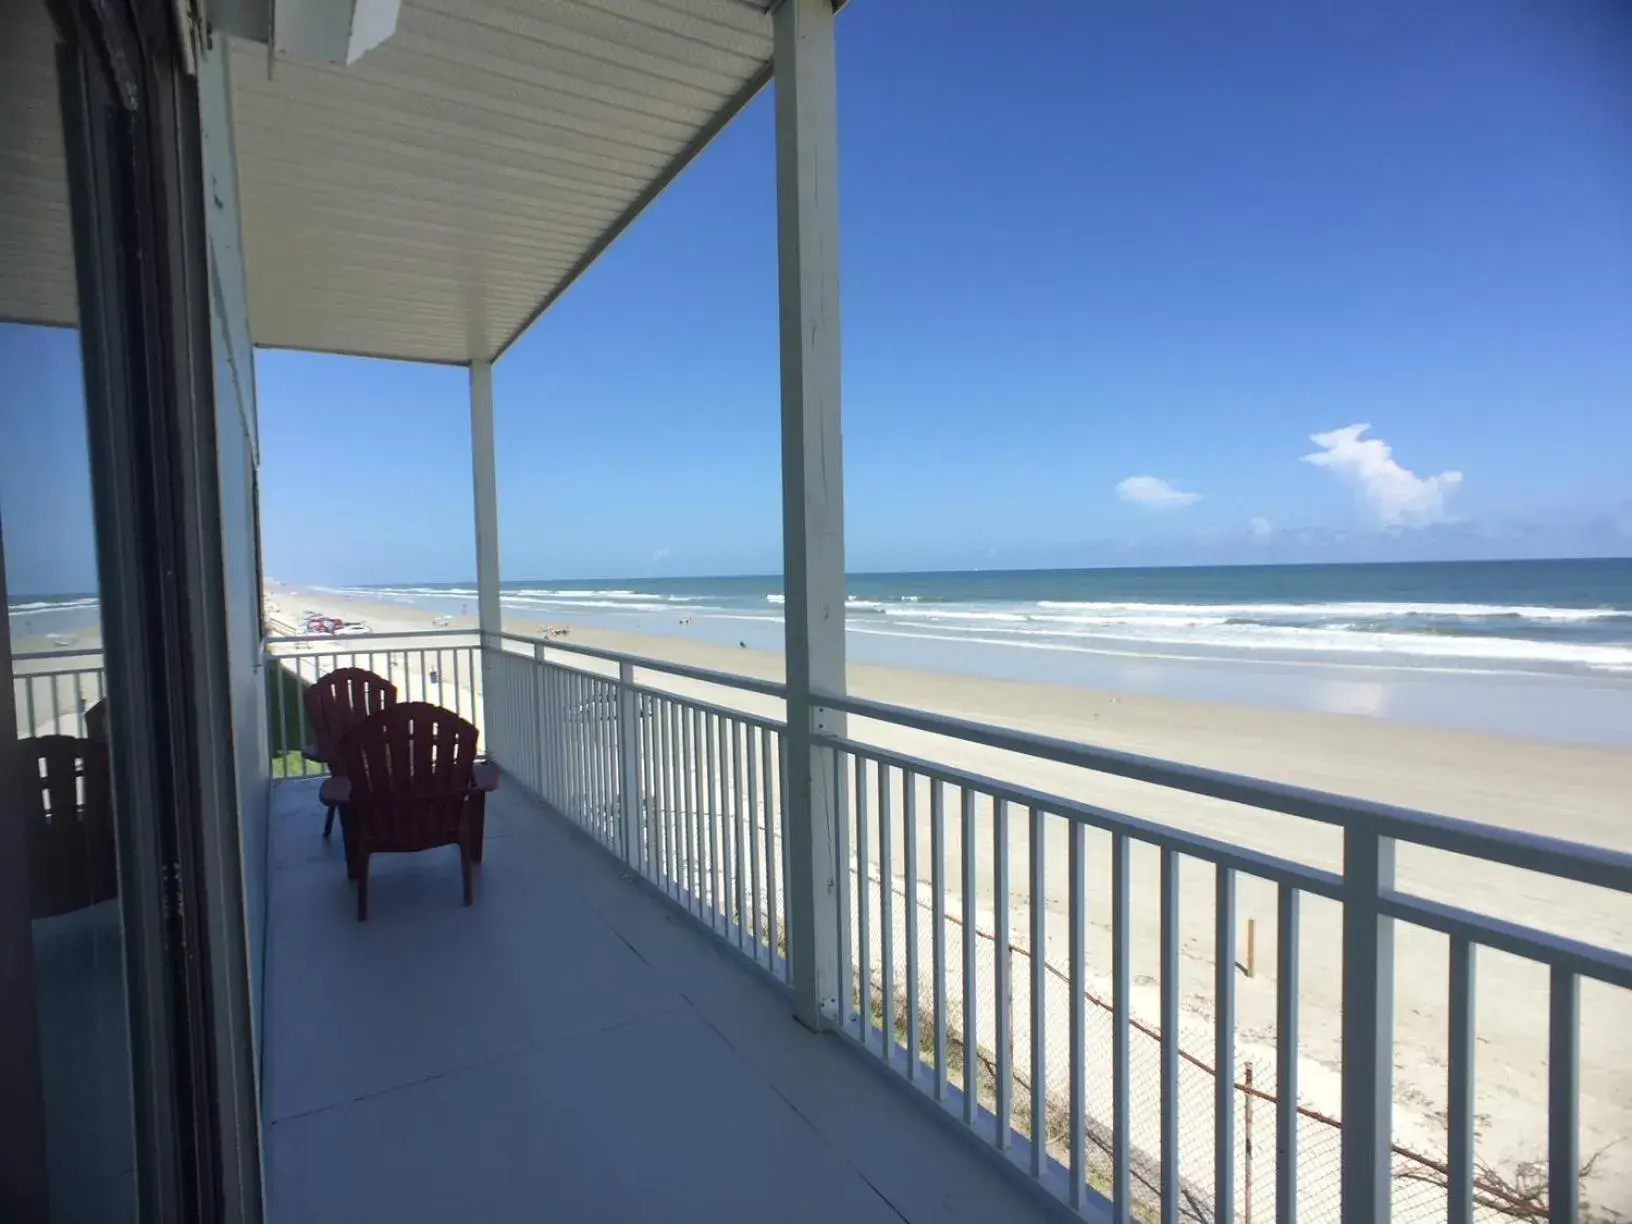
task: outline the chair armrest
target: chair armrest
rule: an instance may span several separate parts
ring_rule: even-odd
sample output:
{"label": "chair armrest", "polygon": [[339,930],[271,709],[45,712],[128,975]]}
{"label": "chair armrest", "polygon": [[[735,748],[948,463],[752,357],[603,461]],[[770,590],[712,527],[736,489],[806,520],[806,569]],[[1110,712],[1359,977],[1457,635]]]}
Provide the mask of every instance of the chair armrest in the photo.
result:
{"label": "chair armrest", "polygon": [[330,775],[323,783],[320,789],[320,801],[327,805],[335,805],[347,803],[350,798],[351,785],[349,779],[343,776]]}
{"label": "chair armrest", "polygon": [[491,792],[496,790],[500,782],[501,772],[499,768],[494,762],[485,760],[476,762],[473,767],[473,787],[485,792]]}
{"label": "chair armrest", "polygon": [[315,745],[306,745],[301,748],[302,756],[309,760],[321,764],[328,764],[327,754],[322,749]]}

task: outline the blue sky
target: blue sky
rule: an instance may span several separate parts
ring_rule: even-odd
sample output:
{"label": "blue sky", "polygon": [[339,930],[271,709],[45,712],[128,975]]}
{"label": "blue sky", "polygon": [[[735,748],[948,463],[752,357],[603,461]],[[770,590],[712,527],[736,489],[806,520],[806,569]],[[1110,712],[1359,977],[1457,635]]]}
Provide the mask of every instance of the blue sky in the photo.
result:
{"label": "blue sky", "polygon": [[[1016,6],[922,0],[855,0],[839,18],[841,250],[849,564],[856,569],[1632,553],[1632,10],[1618,0],[1563,5],[1481,0],[1390,0],[1362,5],[1103,5],[1047,0]],[[503,571],[513,578],[777,571],[780,564],[773,147],[769,93],[757,100],[495,369]],[[274,576],[307,581],[456,580],[474,572],[464,371],[285,353],[259,359],[266,566]],[[335,455],[371,474],[333,486],[323,464]],[[0,491],[19,478],[1,457]]]}

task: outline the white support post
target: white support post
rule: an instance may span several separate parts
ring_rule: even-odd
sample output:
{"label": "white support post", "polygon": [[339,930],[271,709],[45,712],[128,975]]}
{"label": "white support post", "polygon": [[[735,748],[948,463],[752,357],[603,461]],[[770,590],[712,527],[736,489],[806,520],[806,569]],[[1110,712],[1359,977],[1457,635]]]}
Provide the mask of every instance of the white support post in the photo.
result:
{"label": "white support post", "polygon": [[[499,587],[498,521],[491,365],[488,361],[473,359],[469,364],[470,396],[470,430],[473,466],[478,604],[478,624],[482,653],[483,719],[485,723],[486,697],[494,692],[490,652],[503,649],[498,635],[502,629]],[[490,729],[483,726],[483,741],[492,747]]]}
{"label": "white support post", "polygon": [[1393,920],[1379,913],[1379,897],[1395,886],[1395,843],[1370,828],[1351,826],[1344,833],[1342,949],[1341,1217],[1344,1224],[1366,1224],[1391,1218],[1394,985],[1395,972]]}
{"label": "white support post", "polygon": [[828,1026],[840,996],[836,844],[839,798],[830,753],[812,744],[812,733],[844,734],[844,715],[821,708],[812,694],[845,692],[845,600],[838,272],[836,81],[832,0],[782,0],[773,15],[779,269],[788,792],[784,797],[788,856],[787,913],[791,976],[797,1017],[812,1030]]}

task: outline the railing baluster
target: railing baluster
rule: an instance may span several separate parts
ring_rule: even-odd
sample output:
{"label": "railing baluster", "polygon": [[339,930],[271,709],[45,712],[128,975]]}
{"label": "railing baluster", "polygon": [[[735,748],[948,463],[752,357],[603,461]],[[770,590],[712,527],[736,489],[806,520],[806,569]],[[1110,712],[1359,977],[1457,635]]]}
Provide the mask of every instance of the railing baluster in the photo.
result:
{"label": "railing baluster", "polygon": [[[780,845],[782,880],[785,893],[790,875],[789,852],[789,840],[787,834],[787,795],[789,791],[789,762],[787,756],[787,740],[785,731],[779,731],[773,739],[776,746],[776,776],[778,788],[778,822],[781,830]],[[784,956],[782,964],[784,982],[791,983],[791,958]],[[783,899],[782,922],[783,931],[787,930],[786,896]]]}
{"label": "railing baluster", "polygon": [[[454,682],[455,712],[465,717],[462,677],[461,656],[464,651],[454,650]],[[474,707],[471,713],[474,714]]]}
{"label": "railing baluster", "polygon": [[936,1101],[944,1100],[947,1083],[947,1038],[948,1008],[946,934],[945,823],[942,782],[932,775],[929,779],[930,792],[932,903],[932,959],[934,1030],[933,1039],[934,1077],[933,1094]]}
{"label": "railing baluster", "polygon": [[1047,1158],[1047,1111],[1046,1048],[1047,1016],[1045,1006],[1047,970],[1046,951],[1045,816],[1041,808],[1031,807],[1030,812],[1030,919],[1031,1065],[1031,1170],[1033,1177],[1041,1179]]}
{"label": "railing baluster", "polygon": [[[745,814],[742,740],[747,729],[740,720],[732,719],[730,723],[733,811],[732,829],[737,913],[737,942],[739,950],[746,952],[748,948],[750,918],[748,892],[748,873],[745,863],[744,846],[751,854],[754,841],[749,822],[752,817]],[[752,932],[757,960],[757,924]],[[754,902],[757,909],[757,868],[754,872],[756,892]]]}
{"label": "railing baluster", "polygon": [[868,761],[858,752],[854,757],[854,799],[857,865],[856,873],[859,967],[858,977],[859,997],[859,1017],[858,1036],[865,1047],[871,1042],[872,1012],[870,845],[867,796],[868,790]]}
{"label": "railing baluster", "polygon": [[[525,669],[527,680],[523,687],[528,713],[528,723],[532,730],[532,739],[528,749],[528,756],[531,761],[535,792],[541,797],[547,796],[548,775],[547,738],[548,733],[543,714],[543,670],[539,663],[536,652],[527,658]],[[439,679],[446,688],[446,664],[439,661]]]}
{"label": "railing baluster", "polygon": [[687,833],[688,878],[693,910],[701,919],[703,902],[702,851],[704,826],[702,814],[702,788],[703,784],[700,747],[701,711],[694,708],[688,708],[685,757],[688,773],[688,793],[689,807]]}
{"label": "railing baluster", "polygon": [[881,1014],[881,1052],[888,1066],[892,1063],[895,1040],[896,987],[894,950],[893,851],[892,809],[890,789],[891,767],[883,762],[877,762],[877,806],[879,826],[881,959],[882,981]]}
{"label": "railing baluster", "polygon": [[533,699],[539,731],[539,746],[541,781],[540,793],[545,801],[553,805],[557,803],[557,794],[554,750],[556,726],[552,718],[551,699],[552,676],[550,667],[542,660],[542,647],[535,647],[532,666],[533,680]]}
{"label": "railing baluster", "polygon": [[619,796],[620,787],[619,771],[622,749],[623,724],[619,712],[619,685],[611,681],[601,681],[596,684],[598,692],[597,740],[599,747],[602,806],[605,816],[609,847],[618,848],[624,839]]}
{"label": "railing baluster", "polygon": [[711,929],[719,930],[721,920],[725,917],[726,905],[722,896],[722,880],[721,843],[719,825],[719,807],[722,788],[719,784],[719,717],[712,713],[704,713],[706,779],[707,783],[708,859],[708,895],[711,918]]}
{"label": "railing baluster", "polygon": [[606,837],[599,805],[599,777],[598,745],[599,719],[594,681],[588,676],[580,671],[576,677],[578,700],[578,736],[582,799],[581,798],[582,823],[597,839],[605,843]]}
{"label": "railing baluster", "polygon": [[1086,1176],[1085,1127],[1086,1097],[1086,1022],[1084,993],[1086,984],[1086,870],[1085,830],[1081,822],[1071,821],[1069,825],[1068,885],[1069,889],[1069,1055],[1069,1203],[1079,1210],[1083,1204]]}
{"label": "railing baluster", "polygon": [[574,822],[583,827],[583,797],[579,679],[575,672],[564,668],[561,675],[563,710],[563,746],[568,768],[567,813]]}
{"label": "railing baluster", "polygon": [[994,1141],[999,1150],[1010,1147],[1013,1083],[1012,993],[1010,908],[1010,855],[1007,802],[994,796],[992,802],[993,846],[994,966],[995,987],[994,1004],[994,1038],[996,1046],[996,1076]]}
{"label": "railing baluster", "polygon": [[965,784],[961,789],[961,838],[962,860],[961,897],[963,961],[962,969],[964,1098],[963,1113],[965,1124],[974,1127],[979,1102],[978,1016],[978,961],[976,885],[976,841],[974,792]]}
{"label": "railing baluster", "polygon": [[[741,873],[737,833],[740,817],[740,805],[736,803],[737,787],[735,776],[734,720],[727,716],[720,716],[720,769],[722,784],[721,813],[722,868],[724,872],[723,891],[723,904],[727,911],[727,939],[734,925],[737,929],[739,946],[741,937],[742,909],[738,901],[741,895]],[[730,912],[735,905],[735,914]]]}
{"label": "railing baluster", "polygon": [[1281,883],[1278,892],[1277,959],[1276,1198],[1277,1224],[1296,1224],[1299,1151],[1298,1135],[1300,922],[1300,893],[1294,885]]}
{"label": "railing baluster", "polygon": [[646,730],[651,742],[651,878],[666,894],[669,889],[669,747],[664,720],[663,699],[655,694],[646,694]]}
{"label": "railing baluster", "polygon": [[594,789],[594,766],[592,742],[591,702],[587,677],[580,670],[573,673],[575,745],[578,774],[578,820],[579,824],[599,840],[601,839],[595,806]]}
{"label": "railing baluster", "polygon": [[1113,1003],[1112,1068],[1113,1085],[1112,1190],[1114,1218],[1121,1224],[1131,1221],[1132,1198],[1131,1173],[1130,993],[1131,989],[1130,954],[1131,931],[1130,912],[1130,843],[1126,834],[1115,833],[1112,840],[1112,981]]}
{"label": "railing baluster", "polygon": [[303,751],[310,742],[304,696],[305,686],[301,671],[302,658],[297,654],[295,658],[296,668],[295,701],[297,711],[300,742],[297,748],[302,753],[300,757],[302,777],[307,773],[307,762]]}
{"label": "railing baluster", "polygon": [[554,665],[546,665],[543,672],[543,705],[547,727],[547,751],[550,764],[551,786],[550,801],[559,811],[566,812],[566,792],[568,784],[564,751],[566,730],[562,715],[561,690],[562,679],[559,669]]}
{"label": "railing baluster", "polygon": [[83,690],[82,673],[75,670],[73,677],[74,700],[75,706],[75,729],[74,734],[76,738],[83,738],[85,734],[84,716],[86,707]]}
{"label": "railing baluster", "polygon": [[761,959],[761,948],[766,939],[764,899],[762,895],[763,873],[761,858],[764,842],[761,834],[759,792],[761,774],[757,763],[756,742],[760,729],[753,723],[745,722],[742,728],[747,809],[747,850],[749,857],[751,904],[751,913],[753,928],[753,954],[757,964]]}
{"label": "railing baluster", "polygon": [[653,802],[656,831],[656,844],[654,848],[653,879],[665,893],[672,896],[672,831],[670,823],[671,805],[669,784],[670,772],[670,743],[667,731],[667,703],[657,694],[648,694],[649,718],[654,758]]}
{"label": "railing baluster", "polygon": [[837,748],[830,749],[837,817],[835,824],[835,877],[837,892],[839,927],[838,933],[839,959],[838,1012],[840,1028],[850,1027],[854,1001],[853,920],[850,853],[851,837],[851,817],[846,782],[845,753]]}
{"label": "railing baluster", "polygon": [[1179,1054],[1179,884],[1180,859],[1176,851],[1163,846],[1160,861],[1160,1044],[1161,1224],[1178,1224],[1180,1200],[1178,1129]]}
{"label": "railing baluster", "polygon": [[690,783],[689,758],[686,750],[689,720],[685,709],[676,699],[668,698],[669,709],[671,768],[671,818],[673,829],[673,856],[672,889],[677,900],[683,899],[688,910],[692,903],[690,883],[690,860],[691,852],[689,830]]}
{"label": "railing baluster", "polygon": [[273,687],[274,701],[276,707],[275,758],[270,770],[274,777],[281,776],[287,778],[289,771],[287,756],[287,726],[285,700],[285,671],[278,656],[269,654],[264,672]]}
{"label": "railing baluster", "polygon": [[677,737],[675,733],[673,703],[668,698],[658,698],[659,709],[658,720],[663,752],[662,804],[664,835],[663,887],[670,896],[679,899],[679,848],[678,798],[675,780],[675,758],[677,750]]}
{"label": "railing baluster", "polygon": [[759,731],[760,756],[759,779],[763,801],[767,954],[767,964],[775,973],[778,959],[779,917],[777,837],[775,830],[774,797],[771,780],[772,758],[770,729],[762,727]]}
{"label": "railing baluster", "polygon": [[1235,973],[1234,951],[1235,937],[1236,887],[1234,870],[1220,865],[1217,869],[1215,901],[1215,1012],[1214,1055],[1215,1077],[1214,1110],[1215,1212],[1219,1220],[1234,1220],[1235,1164],[1234,1083]]}
{"label": "railing baluster", "polygon": [[633,801],[640,853],[635,866],[648,880],[655,879],[655,850],[657,834],[652,821],[654,803],[650,801],[655,776],[651,748],[651,730],[648,718],[647,698],[644,693],[632,689],[626,697],[620,694],[620,700],[628,700],[633,706],[633,724],[635,744],[634,762],[637,779]]}
{"label": "railing baluster", "polygon": [[1580,1212],[1579,1089],[1579,978],[1572,971],[1556,966],[1551,969],[1550,988],[1548,1064],[1548,1220],[1552,1224],[1578,1221]]}
{"label": "railing baluster", "polygon": [[904,902],[906,958],[906,1024],[907,1076],[910,1082],[917,1082],[921,1065],[921,1028],[919,974],[919,937],[918,870],[916,776],[911,770],[904,769],[902,773],[903,783]]}
{"label": "railing baluster", "polygon": [[556,673],[556,697],[559,709],[559,731],[558,750],[560,754],[563,775],[562,792],[562,811],[575,823],[580,823],[576,811],[578,800],[577,737],[574,707],[574,678],[569,669],[562,667]]}
{"label": "railing baluster", "polygon": [[1475,987],[1475,946],[1464,937],[1454,935],[1450,941],[1449,976],[1448,1088],[1447,1107],[1448,1224],[1473,1224],[1474,1134]]}

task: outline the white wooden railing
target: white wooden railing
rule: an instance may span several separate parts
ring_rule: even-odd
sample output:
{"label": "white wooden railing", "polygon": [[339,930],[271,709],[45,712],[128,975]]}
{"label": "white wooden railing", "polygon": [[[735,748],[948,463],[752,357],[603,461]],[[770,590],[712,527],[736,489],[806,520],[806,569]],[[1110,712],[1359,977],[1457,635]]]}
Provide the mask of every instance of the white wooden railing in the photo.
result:
{"label": "white wooden railing", "polygon": [[15,656],[13,660],[13,692],[18,737],[23,738],[55,734],[83,737],[86,733],[85,713],[105,697],[103,660],[100,649],[63,649]]}
{"label": "white wooden railing", "polygon": [[[841,992],[831,1025],[1068,1205],[1096,1218],[1182,1220],[1583,1220],[1579,1069],[1582,980],[1632,993],[1632,956],[1500,917],[1500,895],[1478,911],[1402,891],[1394,876],[1397,846],[1425,848],[1626,895],[1632,892],[1632,855],[1093,747],[833,693],[816,700],[848,717],[846,735],[817,734],[809,768],[832,771],[840,808],[833,838]],[[788,984],[786,777],[785,692],[772,682],[560,642],[503,635],[479,651],[473,634],[428,643],[371,640],[295,655],[288,639],[268,647],[302,678],[339,659],[388,658],[423,692],[430,659],[443,683],[455,655],[489,754],[511,775],[770,975]],[[1510,1184],[1475,1161],[1476,961],[1488,949],[1546,967],[1546,1099],[1535,1101],[1535,1124],[1550,1171],[1543,1188]],[[1026,761],[1123,779],[1331,827],[1343,850],[1335,871],[1025,785]],[[1448,946],[1441,1021],[1447,1051],[1443,1127],[1436,1143],[1411,1145],[1394,1134],[1395,929],[1439,932]],[[1240,889],[1273,889],[1274,1035],[1270,1057],[1243,1060],[1237,1013]],[[1332,974],[1341,997],[1341,1084],[1332,1102],[1300,1086],[1300,1013],[1309,980]],[[1210,1023],[1181,1012],[1183,878],[1211,873]],[[1133,942],[1147,908],[1155,927],[1157,999],[1154,1017],[1134,1009]],[[1007,778],[981,775],[935,759],[936,745],[951,755],[973,746],[1011,762]],[[1094,946],[1089,911],[1108,911],[1109,944]],[[1326,954],[1306,966],[1298,954],[1313,938]],[[1305,898],[1323,906],[1317,927],[1307,930]],[[929,747],[921,754],[896,747],[903,735]]]}

